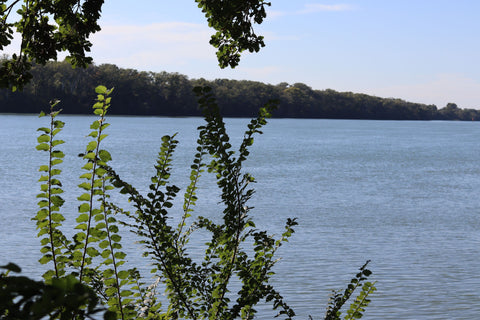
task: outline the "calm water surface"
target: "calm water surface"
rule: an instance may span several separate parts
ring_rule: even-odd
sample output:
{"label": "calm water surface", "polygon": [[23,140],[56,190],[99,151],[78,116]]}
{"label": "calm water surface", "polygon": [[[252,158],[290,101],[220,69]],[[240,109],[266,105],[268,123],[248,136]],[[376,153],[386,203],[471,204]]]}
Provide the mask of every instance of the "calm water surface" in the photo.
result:
{"label": "calm water surface", "polygon": [[[291,241],[280,249],[279,254],[283,258],[277,265],[275,283],[302,320],[310,314],[316,319],[322,319],[331,289],[342,289],[363,263],[369,258],[378,289],[364,319],[476,319],[480,313],[480,141],[480,124],[467,122],[418,122],[274,119],[266,127],[263,135],[257,137],[247,168],[257,179],[253,214],[258,226],[280,234],[287,217],[298,217],[299,224]],[[0,265],[12,260],[21,265],[25,273],[37,277],[44,272],[36,262],[39,257],[39,247],[32,218],[37,210],[35,196],[39,191],[37,167],[46,161],[44,153],[35,151],[37,127],[47,125],[48,119],[25,115],[0,115],[0,187],[3,197],[0,207]],[[196,127],[203,122],[198,118],[181,118],[111,117],[106,144],[113,156],[112,164],[123,177],[140,189],[149,182],[162,135],[178,132],[179,145],[175,162],[174,183],[185,188],[196,139]],[[63,166],[65,197],[68,201],[65,215],[74,218],[81,163],[76,155],[84,150],[89,123],[95,118],[78,116],[62,116],[67,125],[60,137],[67,142],[63,148],[67,156]],[[219,199],[212,177],[204,176],[199,195],[198,213],[213,216]],[[233,142],[238,143],[248,119],[228,119],[227,123]],[[192,254],[199,253],[203,239],[193,243]],[[260,319],[271,319],[273,313],[264,310]],[[132,244],[129,250],[135,255],[140,250]]]}

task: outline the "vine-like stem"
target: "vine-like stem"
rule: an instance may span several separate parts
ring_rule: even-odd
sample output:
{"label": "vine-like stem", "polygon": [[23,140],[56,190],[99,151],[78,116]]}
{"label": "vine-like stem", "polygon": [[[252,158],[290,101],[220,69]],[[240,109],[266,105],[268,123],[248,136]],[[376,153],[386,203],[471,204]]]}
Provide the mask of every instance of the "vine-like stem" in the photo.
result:
{"label": "vine-like stem", "polygon": [[[175,240],[177,252],[180,250],[179,242],[182,234],[186,219],[188,215],[189,210],[193,200],[194,195],[193,195],[196,189],[196,186],[199,179],[200,178],[201,168],[202,167],[201,160],[203,152],[203,148],[199,151],[200,153],[200,157],[198,158],[197,169],[195,170],[195,174],[193,179],[191,182],[188,197],[185,201],[184,211],[181,222],[179,225],[179,228],[176,240]],[[182,240],[182,244],[183,246],[183,242]]]}
{"label": "vine-like stem", "polygon": [[55,249],[54,242],[54,238],[53,240],[54,235],[52,223],[52,198],[51,200],[52,195],[51,191],[52,185],[51,180],[52,182],[52,162],[53,158],[52,151],[53,153],[52,147],[53,148],[52,142],[54,137],[53,132],[55,128],[54,123],[54,116],[52,109],[51,114],[50,133],[49,151],[48,184],[48,203],[49,225],[49,235],[53,262],[55,271],[55,276],[58,278],[59,275],[57,265]]}
{"label": "vine-like stem", "polygon": [[[116,291],[118,303],[122,320],[124,319],[124,315],[122,301],[121,297],[119,280],[117,266],[116,257],[115,259],[114,249],[109,228],[109,224],[106,210],[104,210],[104,216],[105,228],[107,233],[107,237],[111,254],[112,262],[114,270],[115,279],[116,287]],[[102,199],[102,204],[103,208],[106,208],[106,196],[104,192]],[[106,180],[104,177],[102,180],[102,189],[105,190],[105,184]]]}
{"label": "vine-like stem", "polygon": [[20,2],[20,0],[16,0],[6,8],[5,12],[7,12],[5,16],[4,17],[4,21],[5,23],[12,10],[15,5],[19,2]]}
{"label": "vine-like stem", "polygon": [[91,162],[93,162],[92,169],[92,175],[90,183],[91,185],[89,204],[89,215],[87,225],[86,236],[85,241],[85,245],[83,249],[81,264],[79,277],[79,281],[82,282],[85,263],[88,246],[90,232],[91,222],[93,214],[93,199],[95,194],[94,191],[94,186],[96,175],[96,171],[100,144],[102,131],[102,125],[104,118],[104,112],[99,120],[100,124],[98,131],[97,140],[97,144],[95,150],[95,155]]}
{"label": "vine-like stem", "polygon": [[356,308],[352,310],[351,314],[354,315],[359,311],[362,306],[364,306],[365,301],[369,295],[373,293],[375,291],[375,287],[374,286],[376,282],[376,281],[371,284],[373,285],[369,287],[368,291],[366,291],[364,296],[362,298],[358,303]]}

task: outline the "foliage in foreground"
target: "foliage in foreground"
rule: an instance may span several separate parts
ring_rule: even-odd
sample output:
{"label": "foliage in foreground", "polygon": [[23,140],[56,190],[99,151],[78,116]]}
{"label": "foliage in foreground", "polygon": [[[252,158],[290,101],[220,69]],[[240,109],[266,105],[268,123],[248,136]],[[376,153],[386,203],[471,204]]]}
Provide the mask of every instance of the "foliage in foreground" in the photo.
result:
{"label": "foliage in foreground", "polygon": [[[268,103],[248,125],[238,151],[233,151],[219,109],[209,88],[196,88],[200,106],[204,112],[205,124],[199,127],[198,143],[191,168],[190,181],[183,195],[182,207],[175,212],[174,201],[181,190],[170,182],[172,156],[178,143],[174,135],[163,137],[148,194],[144,195],[118,175],[110,165],[111,154],[101,147],[108,125],[105,116],[110,106],[112,91],[101,86],[96,88],[97,100],[93,108],[98,118],[91,125],[90,139],[82,156],[84,163],[82,170],[76,232],[71,240],[63,233],[62,224],[65,219],[61,209],[64,204],[60,165],[65,155],[58,147],[64,142],[56,138],[65,124],[56,118],[59,112],[53,110],[57,102],[51,103],[50,126],[40,128],[37,149],[48,153],[48,163],[40,167],[41,192],[38,196],[39,210],[35,218],[42,247],[40,263],[49,266],[41,282],[22,277],[13,277],[4,272],[0,276],[0,319],[41,318],[48,315],[52,319],[85,319],[105,308],[109,310],[103,314],[105,319],[253,319],[258,311],[254,307],[261,301],[269,302],[283,319],[292,319],[296,314],[270,282],[275,264],[278,260],[275,256],[277,250],[293,234],[297,219],[287,219],[283,234],[277,238],[255,227],[248,204],[255,191],[250,187],[256,180],[249,174],[243,172],[242,165],[249,155],[249,149],[275,106],[274,102]],[[375,289],[374,284],[365,281],[371,272],[364,265],[342,294],[335,294],[327,310],[326,319],[340,319],[340,310],[358,287],[361,292],[348,310],[345,319],[360,319],[369,301],[368,297]],[[218,220],[199,215],[193,216],[197,198],[196,193],[198,180],[205,171],[214,174],[221,192],[222,219]],[[135,233],[152,263],[153,282],[148,284],[137,268],[126,268],[121,235],[125,229]],[[210,236],[202,259],[195,259],[189,255],[188,247],[189,239],[194,232],[207,232]],[[126,211],[110,200],[110,194],[116,190],[126,195],[135,208],[132,212]],[[172,223],[174,215],[179,212],[181,216],[176,225]],[[11,271],[19,271],[14,265],[3,267]],[[165,298],[160,298],[157,293],[164,290]]]}

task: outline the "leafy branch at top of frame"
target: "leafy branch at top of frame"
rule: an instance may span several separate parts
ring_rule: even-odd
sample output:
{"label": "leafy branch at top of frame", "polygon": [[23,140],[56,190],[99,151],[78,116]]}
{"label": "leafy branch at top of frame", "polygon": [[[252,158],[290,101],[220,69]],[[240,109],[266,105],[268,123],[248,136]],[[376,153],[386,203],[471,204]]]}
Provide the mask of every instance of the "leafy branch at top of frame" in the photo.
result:
{"label": "leafy branch at top of frame", "polygon": [[[0,87],[10,87],[14,91],[23,88],[32,78],[30,70],[33,63],[45,64],[48,60],[56,60],[58,52],[68,51],[67,60],[74,66],[85,67],[92,62],[92,58],[86,56],[92,45],[88,39],[91,34],[99,31],[100,27],[97,22],[100,16],[103,0],[59,1],[17,0],[7,6],[4,1],[0,1],[0,49],[11,44],[15,32],[21,33],[21,40],[18,54],[14,54],[11,59],[6,59],[0,66]],[[9,16],[17,4],[21,4],[16,11],[18,15],[15,21],[9,22]]]}
{"label": "leafy branch at top of frame", "polygon": [[209,0],[195,0],[207,19],[209,26],[218,31],[211,37],[210,44],[217,48],[217,56],[221,69],[229,66],[233,68],[237,66],[240,60],[240,54],[247,49],[250,52],[258,52],[260,48],[265,46],[264,37],[256,34],[253,28],[254,24],[261,24],[266,16],[266,7],[272,4],[264,0],[223,1]]}
{"label": "leafy branch at top of frame", "polygon": [[[74,66],[85,67],[92,63],[92,58],[87,56],[92,46],[89,37],[101,29],[98,23],[104,0],[88,0],[66,1],[15,0],[8,5],[2,0],[0,4],[0,50],[7,46],[11,45],[15,31],[21,35],[19,51],[9,59],[5,59],[0,65],[0,87],[10,88],[14,91],[22,88],[32,79],[31,68],[34,63],[44,64],[48,61],[57,60],[58,53],[64,51],[68,52],[67,60]],[[211,37],[210,44],[217,48],[216,54],[221,69],[229,66],[233,68],[239,64],[241,53],[247,50],[251,52],[257,52],[265,46],[264,37],[256,34],[253,27],[256,24],[261,24],[266,17],[266,8],[271,3],[264,0],[225,1],[221,0],[196,0],[197,6],[202,9],[210,27],[214,28],[217,32]],[[13,20],[10,14],[13,10],[18,14]]]}

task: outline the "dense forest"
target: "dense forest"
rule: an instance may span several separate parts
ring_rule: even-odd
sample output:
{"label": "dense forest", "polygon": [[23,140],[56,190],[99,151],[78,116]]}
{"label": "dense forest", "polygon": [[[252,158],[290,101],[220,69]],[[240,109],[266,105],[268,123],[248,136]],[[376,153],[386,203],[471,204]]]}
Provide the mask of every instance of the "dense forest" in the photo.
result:
{"label": "dense forest", "polygon": [[272,98],[280,100],[279,109],[274,113],[275,117],[294,118],[365,119],[400,120],[480,120],[480,110],[458,108],[453,102],[438,110],[436,106],[408,102],[400,99],[384,98],[348,92],[338,92],[330,89],[324,90],[315,90],[302,83],[289,84],[284,82],[274,85],[251,81],[243,81],[220,79],[211,81],[203,79],[190,79],[183,74],[162,72],[157,73],[123,69],[111,64],[93,65],[85,69],[79,68],[73,69],[68,62],[51,62],[44,66],[34,66],[32,71],[33,79],[21,92],[13,92],[6,89],[0,89],[0,113],[37,113],[48,108],[48,103],[53,99],[59,99],[65,114],[90,114],[94,98],[93,94],[95,86],[102,84],[108,87],[115,87],[113,94],[113,107],[109,114],[171,116],[196,116],[200,115],[192,88],[198,85],[209,85],[214,91],[223,114],[227,117],[252,117],[265,102]]}

